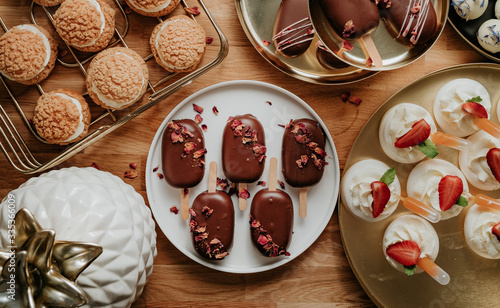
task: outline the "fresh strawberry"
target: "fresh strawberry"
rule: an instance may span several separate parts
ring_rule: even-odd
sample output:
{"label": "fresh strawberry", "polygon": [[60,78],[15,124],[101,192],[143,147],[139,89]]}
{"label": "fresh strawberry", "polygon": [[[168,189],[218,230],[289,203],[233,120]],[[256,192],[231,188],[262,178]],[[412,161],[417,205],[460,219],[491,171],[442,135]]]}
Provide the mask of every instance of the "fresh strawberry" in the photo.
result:
{"label": "fresh strawberry", "polygon": [[461,195],[463,191],[463,183],[460,177],[451,175],[447,175],[441,179],[438,186],[439,200],[440,209],[444,212],[453,206]]}
{"label": "fresh strawberry", "polygon": [[400,148],[404,148],[417,145],[425,141],[429,137],[431,129],[429,124],[424,120],[426,119],[421,119],[412,125],[411,129],[405,134],[396,140],[395,147]]}
{"label": "fresh strawberry", "polygon": [[492,229],[492,233],[495,234],[499,241],[500,241],[500,222],[498,222],[498,223],[494,225]]}
{"label": "fresh strawberry", "polygon": [[488,118],[488,114],[484,106],[478,103],[469,101],[470,102],[467,102],[462,105],[462,109],[468,113],[469,113],[479,118]]}
{"label": "fresh strawberry", "polygon": [[371,185],[373,199],[372,206],[372,212],[373,218],[377,218],[384,210],[386,205],[390,198],[391,193],[386,183],[379,181],[373,181]]}
{"label": "fresh strawberry", "polygon": [[405,240],[391,245],[386,248],[386,254],[401,264],[405,266],[411,266],[416,265],[420,257],[421,252],[419,247],[417,243],[413,241],[409,240]]}
{"label": "fresh strawberry", "polygon": [[491,148],[487,153],[486,157],[488,166],[489,166],[496,180],[500,182],[500,149],[498,148]]}

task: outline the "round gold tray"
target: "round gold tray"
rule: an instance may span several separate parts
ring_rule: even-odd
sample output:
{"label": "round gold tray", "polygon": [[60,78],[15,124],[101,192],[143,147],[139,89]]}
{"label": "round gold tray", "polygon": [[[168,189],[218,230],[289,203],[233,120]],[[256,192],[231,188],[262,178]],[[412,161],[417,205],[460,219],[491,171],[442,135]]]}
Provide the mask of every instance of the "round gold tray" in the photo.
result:
{"label": "round gold tray", "polygon": [[[273,27],[277,12],[281,2],[280,0],[267,0],[263,1],[249,0],[235,0],[236,8],[240,22],[248,38],[254,47],[261,55],[265,59],[275,67],[281,71],[295,78],[312,83],[329,85],[344,84],[359,81],[374,75],[378,72],[366,70],[352,66],[330,70],[323,67],[316,59],[316,43],[319,39],[315,36],[310,48],[303,54],[295,58],[285,58],[276,54],[274,45],[272,43]],[[272,42],[266,46],[266,42]]]}
{"label": "round gold tray", "polygon": [[[451,277],[450,283],[445,286],[440,285],[425,273],[407,276],[391,267],[385,259],[382,249],[383,233],[392,220],[399,216],[410,212],[400,205],[394,214],[383,221],[372,223],[366,222],[352,215],[344,206],[339,205],[339,220],[341,236],[346,254],[352,269],[359,282],[376,305],[383,307],[496,307],[500,301],[500,294],[497,290],[498,284],[498,271],[500,260],[491,260],[480,257],[467,246],[463,233],[463,225],[467,207],[459,216],[433,224],[440,238],[440,250],[436,261]],[[406,196],[406,179],[414,164],[407,165],[394,162],[386,156],[379,144],[378,131],[380,121],[385,112],[394,105],[405,102],[421,105],[432,114],[432,104],[437,91],[448,81],[458,78],[468,78],[476,80],[485,86],[490,95],[492,103],[492,120],[497,123],[496,105],[500,97],[500,64],[469,64],[447,68],[427,75],[406,86],[386,101],[372,116],[360,133],[352,148],[344,170],[360,160],[371,158],[381,160],[390,166],[395,165],[397,174],[402,186],[402,195]],[[458,151],[437,145],[440,153],[437,157],[458,164]],[[475,194],[481,192],[496,198],[500,198],[500,190],[492,192],[483,192],[470,185],[470,193]]]}

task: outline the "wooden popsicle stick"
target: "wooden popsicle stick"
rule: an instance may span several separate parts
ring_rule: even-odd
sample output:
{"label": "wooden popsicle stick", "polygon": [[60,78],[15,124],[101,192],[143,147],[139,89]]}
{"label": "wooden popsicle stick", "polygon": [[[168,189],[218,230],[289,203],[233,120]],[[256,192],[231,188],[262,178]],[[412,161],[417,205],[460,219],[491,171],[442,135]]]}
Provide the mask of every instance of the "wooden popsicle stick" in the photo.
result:
{"label": "wooden popsicle stick", "polygon": [[277,187],[277,159],[276,157],[272,157],[270,160],[269,182],[269,191],[276,191]]}
{"label": "wooden popsicle stick", "polygon": [[181,216],[183,220],[187,220],[189,216],[189,193],[187,189],[182,189],[180,190],[181,196]]}
{"label": "wooden popsicle stick", "polygon": [[215,161],[211,161],[209,165],[209,172],[208,187],[208,191],[209,193],[213,193],[216,192],[217,184],[217,164]]}
{"label": "wooden popsicle stick", "polygon": [[[239,208],[242,212],[243,211],[246,209],[247,205],[247,200],[245,198],[241,198],[240,196],[239,201]],[[239,191],[248,189],[247,188],[247,183],[239,183],[238,186]]]}
{"label": "wooden popsicle stick", "polygon": [[307,187],[303,187],[299,189],[299,216],[303,218],[306,217],[307,213]]}
{"label": "wooden popsicle stick", "polygon": [[361,46],[366,56],[371,58],[372,62],[372,65],[376,67],[381,67],[383,66],[382,59],[373,41],[373,40],[369,34],[362,36],[359,40]]}

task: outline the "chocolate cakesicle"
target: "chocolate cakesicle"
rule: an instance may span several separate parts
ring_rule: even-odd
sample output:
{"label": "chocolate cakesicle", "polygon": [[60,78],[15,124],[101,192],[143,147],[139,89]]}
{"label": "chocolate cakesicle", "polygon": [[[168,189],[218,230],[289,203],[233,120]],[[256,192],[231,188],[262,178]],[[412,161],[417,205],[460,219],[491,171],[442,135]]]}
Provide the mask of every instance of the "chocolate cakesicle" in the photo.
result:
{"label": "chocolate cakesicle", "polygon": [[216,190],[217,174],[217,166],[216,162],[212,161],[209,168],[209,181],[208,190],[200,194],[196,197],[190,210],[191,218],[189,225],[193,234],[192,236],[195,249],[202,257],[213,260],[221,260],[228,255],[228,251],[232,246],[234,230],[234,209],[232,201],[228,194],[224,191]]}
{"label": "chocolate cakesicle", "polygon": [[268,257],[276,257],[280,255],[289,255],[287,248],[291,240],[293,227],[293,204],[289,195],[284,191],[277,189],[277,160],[274,156],[270,161],[270,165],[269,188],[260,190],[254,197],[251,205],[250,218],[251,238],[253,243],[262,254]]}
{"label": "chocolate cakesicle", "polygon": [[264,168],[265,155],[266,151],[264,130],[257,118],[250,114],[246,114],[233,117],[229,117],[223,132],[222,151],[222,163],[223,171],[228,180],[238,184],[239,196],[239,207],[242,211],[246,209],[246,199],[241,196],[246,192],[246,184],[257,181],[262,175]]}
{"label": "chocolate cakesicle", "polygon": [[310,19],[308,7],[308,0],[282,0],[282,1],[278,10],[273,29],[273,41],[277,52],[285,57],[295,57],[304,53],[309,47],[313,39],[314,34],[314,30]]}
{"label": "chocolate cakesicle", "polygon": [[435,35],[437,27],[437,16],[431,1],[429,0],[374,0],[377,2],[380,9],[380,14],[393,33],[395,33],[396,37],[408,41],[412,44],[425,43]]}
{"label": "chocolate cakesicle", "polygon": [[299,195],[299,213],[300,217],[306,217],[307,193],[307,187],[315,185],[322,179],[324,168],[328,163],[324,161],[327,154],[324,150],[325,148],[325,136],[323,131],[318,122],[310,119],[303,118],[301,119],[292,120],[286,125],[282,143],[282,172],[287,183],[293,187],[300,188]]}
{"label": "chocolate cakesicle", "polygon": [[206,151],[204,143],[204,136],[202,131],[196,123],[190,119],[183,119],[181,120],[174,120],[168,123],[162,139],[162,166],[165,179],[170,186],[181,189],[181,215],[183,219],[187,219],[189,215],[189,201],[187,188],[193,187],[200,183],[204,175],[205,165],[205,155]]}
{"label": "chocolate cakesicle", "polygon": [[347,1],[331,0],[319,0],[321,6],[329,23],[337,34],[342,38],[346,40],[358,39],[367,57],[371,58],[373,65],[378,67],[382,66],[382,60],[370,36],[370,35],[378,26],[380,17],[377,5],[371,0],[351,0]]}

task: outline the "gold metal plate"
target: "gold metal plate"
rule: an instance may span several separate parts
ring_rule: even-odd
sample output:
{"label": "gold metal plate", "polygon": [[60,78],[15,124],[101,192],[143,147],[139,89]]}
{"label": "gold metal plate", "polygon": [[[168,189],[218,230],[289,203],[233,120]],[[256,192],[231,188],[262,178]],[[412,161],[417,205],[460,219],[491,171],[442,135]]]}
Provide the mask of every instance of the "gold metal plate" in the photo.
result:
{"label": "gold metal plate", "polygon": [[257,51],[270,63],[279,70],[295,78],[312,83],[323,84],[344,84],[362,80],[375,74],[377,72],[361,69],[353,66],[330,70],[323,67],[316,59],[316,43],[318,39],[316,35],[309,49],[303,54],[295,58],[289,59],[276,54],[274,45],[272,43],[265,47],[264,41],[272,42],[273,31],[273,27],[277,12],[281,2],[280,0],[267,0],[263,1],[249,0],[235,0],[236,8],[240,22],[248,38]]}
{"label": "gold metal plate", "polygon": [[[440,240],[439,254],[435,262],[450,275],[452,281],[446,286],[442,286],[425,273],[407,276],[391,267],[384,257],[382,246],[383,233],[389,224],[398,216],[410,213],[401,204],[394,214],[383,221],[372,223],[366,222],[352,215],[344,206],[339,205],[339,223],[344,248],[353,272],[368,295],[380,307],[496,307],[500,301],[500,295],[497,291],[500,260],[491,260],[480,257],[471,250],[466,243],[463,233],[463,226],[467,207],[459,216],[433,224],[437,232]],[[403,197],[406,196],[406,179],[415,164],[402,164],[394,162],[386,156],[379,144],[378,131],[381,118],[390,107],[404,102],[413,103],[423,106],[432,114],[432,104],[439,89],[447,82],[457,78],[468,78],[476,80],[485,86],[491,97],[492,105],[492,121],[499,123],[495,110],[500,96],[500,64],[469,64],[447,68],[427,75],[408,85],[390,98],[375,112],[360,133],[351,150],[344,171],[358,161],[369,158],[377,159],[391,166],[395,164],[397,175],[401,183]],[[437,157],[458,164],[458,151],[438,145],[439,153]],[[484,192],[469,184],[470,192],[475,195],[480,192],[496,198],[500,198],[500,191]]]}
{"label": "gold metal plate", "polygon": [[478,19],[472,20],[467,21],[459,16],[456,12],[454,8],[450,5],[449,11],[448,18],[449,23],[461,38],[477,52],[483,56],[493,61],[500,63],[500,54],[498,53],[495,54],[487,51],[481,47],[481,46],[478,42],[476,35],[477,31],[482,24],[487,20],[496,18],[495,15],[494,9],[496,1],[489,1],[488,6],[483,14]]}
{"label": "gold metal plate", "polygon": [[[384,21],[381,20],[377,28],[371,35],[383,62],[383,67],[366,67],[366,57],[360,44],[357,40],[353,42],[353,49],[348,52],[344,52],[341,60],[355,67],[377,71],[391,70],[399,68],[414,62],[428,51],[438,39],[441,34],[445,24],[448,13],[449,4],[449,0],[432,0],[436,12],[437,22],[437,30],[435,36],[424,44],[410,45],[401,42],[395,39],[389,32]],[[341,47],[344,39],[337,35],[330,25],[324,13],[318,0],[309,0],[309,7],[311,20],[315,29],[316,33],[320,39],[330,51],[337,52]]]}

